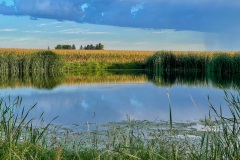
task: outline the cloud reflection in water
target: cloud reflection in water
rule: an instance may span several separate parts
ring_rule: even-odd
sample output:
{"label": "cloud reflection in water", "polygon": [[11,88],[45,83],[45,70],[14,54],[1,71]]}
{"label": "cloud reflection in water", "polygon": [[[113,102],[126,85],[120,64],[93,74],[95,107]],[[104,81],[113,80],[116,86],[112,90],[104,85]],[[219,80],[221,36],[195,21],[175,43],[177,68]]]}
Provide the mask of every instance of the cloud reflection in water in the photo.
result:
{"label": "cloud reflection in water", "polygon": [[140,120],[148,120],[152,121],[157,120],[169,120],[169,105],[167,95],[167,90],[170,96],[173,115],[173,120],[177,121],[196,120],[204,117],[204,115],[208,113],[208,103],[207,96],[209,95],[214,105],[218,107],[220,103],[224,104],[222,96],[223,96],[223,91],[216,89],[210,88],[194,87],[174,86],[171,88],[157,87],[150,83],[136,84],[130,83],[128,84],[105,84],[70,86],[60,86],[52,90],[40,90],[28,88],[14,89],[4,89],[0,91],[2,96],[9,95],[13,97],[20,95],[23,99],[24,106],[29,106],[37,103],[37,107],[31,115],[35,117],[43,111],[45,112],[45,120],[50,121],[53,117],[58,116],[60,117],[54,122],[59,124],[68,125],[89,122],[95,122],[102,123],[126,120],[126,115],[130,116],[131,119]]}

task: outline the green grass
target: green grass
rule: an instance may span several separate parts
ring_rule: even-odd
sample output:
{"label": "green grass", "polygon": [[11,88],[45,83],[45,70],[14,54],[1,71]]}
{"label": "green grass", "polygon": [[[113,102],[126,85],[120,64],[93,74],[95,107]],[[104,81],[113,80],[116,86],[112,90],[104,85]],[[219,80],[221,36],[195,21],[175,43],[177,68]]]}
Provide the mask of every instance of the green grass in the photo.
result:
{"label": "green grass", "polygon": [[[177,138],[181,131],[173,121],[174,117],[171,110],[170,97],[169,98],[170,122],[151,128],[152,122],[144,121],[135,121],[127,117],[127,122],[120,124],[118,123],[102,126],[106,129],[97,128],[100,126],[88,123],[82,124],[88,129],[84,130],[78,130],[79,125],[75,125],[75,129],[66,128],[59,126],[51,125],[52,122],[46,124],[44,121],[44,113],[37,118],[33,118],[29,117],[31,112],[37,105],[34,105],[28,109],[21,105],[22,99],[18,97],[12,101],[9,97],[8,101],[1,98],[0,103],[0,159],[24,159],[28,160],[33,159],[77,159],[91,160],[94,159],[102,159],[107,160],[118,159],[123,160],[128,159],[175,160],[188,159],[192,160],[199,159],[230,159],[235,160],[240,159],[240,152],[239,148],[240,144],[240,93],[232,93],[225,90],[225,99],[227,103],[231,114],[229,117],[225,117],[220,106],[219,110],[210,103],[210,112],[203,122],[205,126],[206,130],[198,134],[203,135],[198,139],[189,139],[186,135],[186,139]],[[90,131],[88,127],[96,128]],[[187,135],[192,133],[185,132]]]}

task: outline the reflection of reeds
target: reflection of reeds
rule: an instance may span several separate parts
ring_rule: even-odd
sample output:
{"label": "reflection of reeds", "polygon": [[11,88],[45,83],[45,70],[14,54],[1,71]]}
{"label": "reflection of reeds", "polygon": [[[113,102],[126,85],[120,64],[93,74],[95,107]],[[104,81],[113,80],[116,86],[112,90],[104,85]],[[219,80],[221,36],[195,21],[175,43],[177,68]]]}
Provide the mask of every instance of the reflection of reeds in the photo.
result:
{"label": "reflection of reeds", "polygon": [[32,75],[26,74],[10,74],[12,75],[1,74],[0,79],[0,88],[12,88],[29,87],[41,89],[51,89],[61,84],[64,80],[64,75],[62,74],[47,74],[41,73],[43,74],[30,74]]}
{"label": "reflection of reeds", "polygon": [[196,86],[208,86],[227,89],[232,87],[236,87],[239,88],[240,86],[240,74],[238,73],[232,74],[230,73],[220,74],[217,72],[200,72],[190,71],[186,72],[182,71],[174,71],[170,72],[164,71],[162,72],[156,72],[152,73],[152,80],[155,85],[160,86],[170,86],[177,85]]}

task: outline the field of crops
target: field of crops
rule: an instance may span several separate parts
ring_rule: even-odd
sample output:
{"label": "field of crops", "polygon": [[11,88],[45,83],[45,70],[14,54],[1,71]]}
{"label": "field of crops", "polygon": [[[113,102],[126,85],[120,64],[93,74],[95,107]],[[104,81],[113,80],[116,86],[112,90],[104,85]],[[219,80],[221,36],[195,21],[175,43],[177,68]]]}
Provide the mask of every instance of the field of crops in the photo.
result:
{"label": "field of crops", "polygon": [[[62,67],[63,67],[64,71],[78,70],[85,69],[140,69],[144,69],[146,61],[156,52],[152,51],[124,51],[102,50],[50,50],[54,53],[61,58],[64,63]],[[5,62],[9,61],[9,64],[12,64],[12,66],[18,66],[15,64],[23,59],[28,61],[30,64],[30,60],[33,54],[38,53],[45,53],[47,50],[29,49],[0,49],[0,60]],[[1,66],[0,68],[9,69],[6,64],[4,67]],[[24,66],[30,66],[28,64]]]}
{"label": "field of crops", "polygon": [[65,61],[70,62],[100,62],[121,63],[136,62],[140,62],[145,63],[147,59],[155,53],[155,51],[127,51],[107,50],[54,50],[54,52],[60,55],[64,58]]}

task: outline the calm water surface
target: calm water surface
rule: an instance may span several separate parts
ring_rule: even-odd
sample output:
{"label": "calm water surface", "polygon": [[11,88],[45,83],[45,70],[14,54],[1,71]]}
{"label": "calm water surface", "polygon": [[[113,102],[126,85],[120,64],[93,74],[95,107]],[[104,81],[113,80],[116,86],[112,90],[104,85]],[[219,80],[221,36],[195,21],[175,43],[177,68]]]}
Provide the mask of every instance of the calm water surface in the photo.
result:
{"label": "calm water surface", "polygon": [[46,121],[50,121],[54,116],[59,116],[53,123],[64,125],[79,124],[87,122],[96,123],[119,122],[123,121],[130,117],[130,119],[155,121],[164,120],[169,120],[169,104],[172,107],[173,121],[193,121],[203,119],[209,110],[208,99],[208,95],[213,105],[218,107],[222,103],[224,114],[228,114],[226,104],[223,99],[224,94],[221,89],[212,87],[209,83],[206,85],[196,83],[191,85],[182,83],[173,83],[169,85],[156,86],[149,78],[143,79],[140,82],[136,80],[140,75],[131,75],[135,77],[133,79],[124,77],[124,83],[118,77],[118,81],[108,80],[111,82],[106,82],[85,83],[78,82],[75,77],[74,83],[65,83],[59,84],[51,89],[38,89],[27,86],[15,87],[3,87],[0,91],[1,97],[6,97],[10,95],[12,99],[17,96],[21,96],[23,99],[23,105],[27,107],[37,103],[37,108],[33,111],[31,116],[35,117],[39,116],[44,110],[44,116]]}

